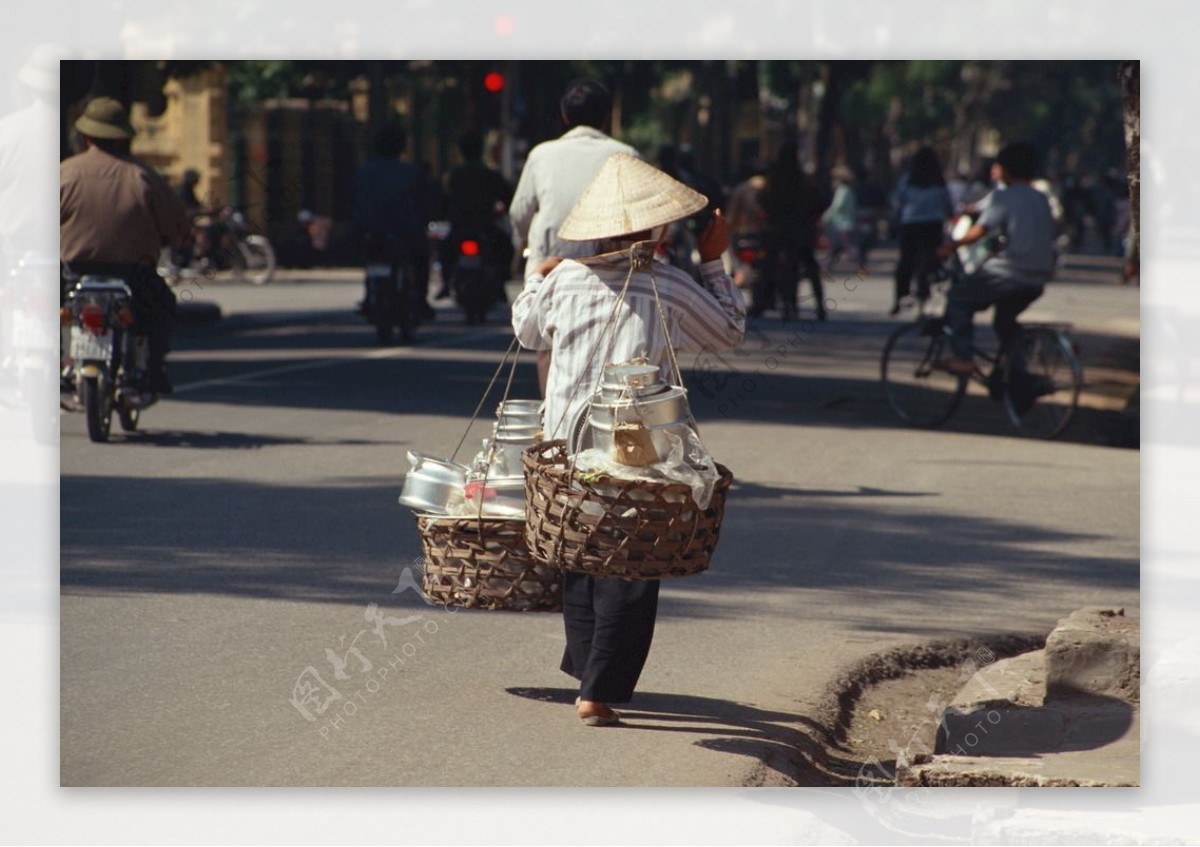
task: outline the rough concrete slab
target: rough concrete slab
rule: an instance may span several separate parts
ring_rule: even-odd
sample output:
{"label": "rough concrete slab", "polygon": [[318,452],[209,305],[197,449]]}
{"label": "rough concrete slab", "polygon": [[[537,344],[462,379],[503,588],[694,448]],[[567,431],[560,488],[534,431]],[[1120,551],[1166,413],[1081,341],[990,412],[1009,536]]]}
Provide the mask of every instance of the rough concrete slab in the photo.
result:
{"label": "rough concrete slab", "polygon": [[899,780],[908,785],[1091,785],[1120,786],[1137,785],[1140,777],[1139,653],[1139,622],[1136,616],[1126,616],[1123,610],[1092,607],[1071,614],[1050,634],[1046,648],[993,663],[973,675],[943,712],[933,759],[912,769]]}
{"label": "rough concrete slab", "polygon": [[1111,697],[1136,703],[1140,696],[1140,650],[1139,627],[1137,619],[1125,615],[1124,609],[1089,607],[1077,611],[1061,621],[1048,637],[1046,645],[1046,700],[1058,700],[1084,696]]}
{"label": "rough concrete slab", "polygon": [[1041,649],[997,661],[984,666],[970,677],[949,704],[964,710],[1000,700],[1016,705],[1036,707],[1043,705],[1045,690],[1045,654]]}

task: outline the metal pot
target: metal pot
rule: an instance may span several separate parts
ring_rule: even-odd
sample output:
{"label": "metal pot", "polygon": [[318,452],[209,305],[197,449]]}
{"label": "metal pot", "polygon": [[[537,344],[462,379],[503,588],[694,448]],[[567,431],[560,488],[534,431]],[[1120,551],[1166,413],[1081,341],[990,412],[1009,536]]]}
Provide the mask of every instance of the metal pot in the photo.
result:
{"label": "metal pot", "polygon": [[691,417],[685,388],[673,387],[652,395],[641,397],[629,397],[617,400],[608,400],[599,395],[594,398],[589,421],[594,428],[610,430],[618,423],[640,423],[648,428],[670,427],[686,423]]}
{"label": "metal pot", "polygon": [[523,474],[522,454],[524,450],[536,443],[536,439],[531,439],[527,442],[508,442],[497,440],[493,448],[492,459],[488,469],[489,474],[498,477],[517,476]]}
{"label": "metal pot", "polygon": [[537,441],[543,430],[543,424],[540,409],[540,401],[528,400],[509,400],[501,403],[497,410],[497,422],[494,427],[494,440],[498,443],[520,444],[524,446],[530,446]]}
{"label": "metal pot", "polygon": [[497,408],[497,418],[512,417],[525,417],[540,420],[541,416],[541,401],[535,400],[518,400],[504,400]]}
{"label": "metal pot", "polygon": [[[686,434],[691,425],[687,422],[646,428],[646,433],[655,451],[659,462],[666,461],[670,454],[672,444],[667,435],[673,435],[681,439],[686,439]],[[611,456],[615,456],[615,438],[613,429],[594,426],[591,430],[591,446]]]}
{"label": "metal pot", "polygon": [[398,499],[401,504],[413,509],[436,514],[445,513],[452,499],[461,496],[469,470],[466,466],[445,460],[429,457],[414,451],[408,451],[407,457],[412,467],[406,476],[403,490]]}
{"label": "metal pot", "polygon": [[542,431],[542,425],[540,420],[531,423],[524,420],[502,420],[496,423],[493,432],[494,441],[509,443],[519,442],[531,445],[538,440],[538,436]]}

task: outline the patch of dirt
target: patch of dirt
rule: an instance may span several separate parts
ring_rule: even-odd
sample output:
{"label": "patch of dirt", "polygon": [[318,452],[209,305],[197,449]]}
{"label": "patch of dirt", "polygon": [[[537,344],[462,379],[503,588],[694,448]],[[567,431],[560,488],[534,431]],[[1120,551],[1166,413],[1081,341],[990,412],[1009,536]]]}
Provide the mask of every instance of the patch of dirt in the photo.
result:
{"label": "patch of dirt", "polygon": [[813,739],[820,748],[817,758],[809,758],[808,764],[820,770],[831,785],[893,784],[898,758],[915,765],[933,753],[939,716],[948,703],[977,669],[997,660],[1043,647],[1046,636],[1013,635],[975,640],[932,644],[896,650],[870,657],[843,675],[830,694],[828,731]]}
{"label": "patch of dirt", "polygon": [[854,707],[841,744],[847,758],[862,765],[859,777],[892,781],[895,771],[897,757],[902,755],[910,764],[922,756],[932,755],[935,744],[938,718],[945,703],[952,699],[964,683],[960,666],[950,666],[945,668],[917,670],[895,679],[887,680],[867,689]]}

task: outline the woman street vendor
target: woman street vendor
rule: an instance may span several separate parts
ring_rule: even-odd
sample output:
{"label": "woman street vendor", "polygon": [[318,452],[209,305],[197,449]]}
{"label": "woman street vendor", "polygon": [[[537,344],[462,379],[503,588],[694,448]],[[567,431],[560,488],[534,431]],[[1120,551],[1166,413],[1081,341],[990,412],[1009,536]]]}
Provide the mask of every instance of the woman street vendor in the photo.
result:
{"label": "woman street vendor", "polygon": [[[605,364],[644,358],[669,379],[673,354],[734,349],[744,340],[745,307],[720,258],[730,243],[725,219],[718,209],[699,237],[700,280],[655,259],[655,248],[671,224],[706,208],[707,198],[636,157],[619,152],[608,159],[558,231],[562,240],[600,242],[600,254],[577,260],[549,258],[530,274],[512,309],[514,333],[525,348],[551,351],[544,415],[547,439],[565,438],[576,429]],[[587,726],[612,726],[620,721],[610,704],[629,702],[648,654],[655,627],[659,580],[625,580],[565,572],[563,593],[566,646],[560,669],[581,682],[576,712]]]}

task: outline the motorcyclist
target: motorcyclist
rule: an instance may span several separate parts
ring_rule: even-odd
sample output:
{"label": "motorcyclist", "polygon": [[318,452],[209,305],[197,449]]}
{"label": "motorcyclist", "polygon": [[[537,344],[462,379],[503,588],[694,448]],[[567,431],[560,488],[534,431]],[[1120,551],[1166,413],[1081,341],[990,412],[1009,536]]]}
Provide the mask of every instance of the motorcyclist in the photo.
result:
{"label": "motorcyclist", "polygon": [[87,149],[63,161],[60,167],[60,259],[64,266],[64,289],[68,278],[85,274],[106,274],[126,279],[132,291],[137,322],[149,341],[148,391],[168,394],[172,389],[164,369],[174,321],[176,298],[155,270],[162,246],[178,248],[190,234],[191,220],[181,200],[160,175],[130,154],[133,131],[125,107],[114,98],[100,97],[90,101],[75,126]]}
{"label": "motorcyclist", "polygon": [[448,273],[453,266],[461,242],[467,238],[487,239],[486,254],[494,259],[496,267],[502,269],[505,277],[510,269],[515,251],[508,233],[501,229],[501,223],[505,221],[512,196],[512,187],[498,172],[488,167],[483,161],[484,139],[480,132],[472,130],[461,135],[458,143],[463,162],[448,175],[447,182],[447,208],[450,232],[443,245],[442,268]]}
{"label": "motorcyclist", "polygon": [[[402,158],[407,144],[407,132],[397,120],[387,120],[376,131],[370,156],[359,168],[356,175],[353,216],[355,230],[364,243],[386,244],[391,259],[400,263],[412,263],[422,252],[425,233],[420,206],[426,179],[417,164]],[[365,309],[369,294],[364,281],[364,297],[358,308]]]}
{"label": "motorcyclist", "polygon": [[194,222],[199,218],[207,216],[213,219],[205,226],[198,226],[195,230],[193,237],[187,239],[177,253],[177,261],[180,267],[187,267],[195,260],[203,260],[209,257],[211,250],[219,241],[219,225],[215,219],[215,211],[206,207],[197,195],[196,190],[200,180],[200,172],[193,168],[189,168],[184,171],[177,193],[182,203]]}

